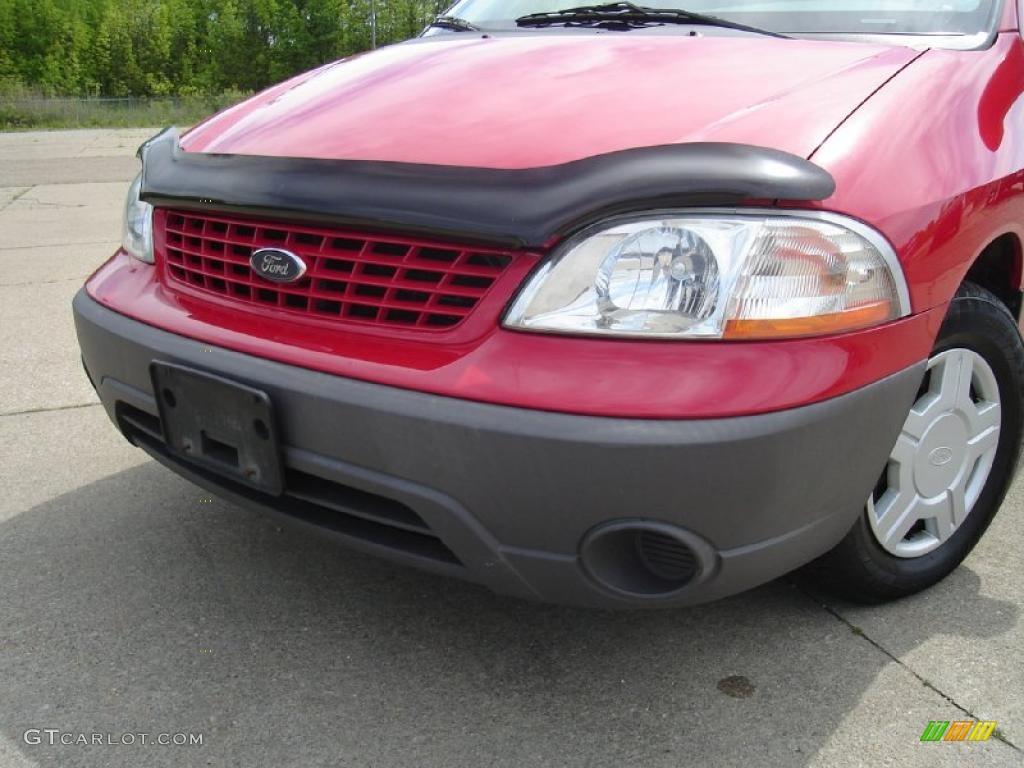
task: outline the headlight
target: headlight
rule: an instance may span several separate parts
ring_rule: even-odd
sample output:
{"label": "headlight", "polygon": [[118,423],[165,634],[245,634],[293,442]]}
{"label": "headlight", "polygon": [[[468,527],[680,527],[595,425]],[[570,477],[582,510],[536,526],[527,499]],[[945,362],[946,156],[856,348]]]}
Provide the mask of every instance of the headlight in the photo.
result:
{"label": "headlight", "polygon": [[505,327],[548,332],[681,339],[765,339],[839,333],[884,323],[910,313],[906,284],[892,248],[880,234],[858,222],[827,213],[707,213],[649,215],[607,222],[566,242],[528,282],[505,317]]}
{"label": "headlight", "polygon": [[122,244],[124,250],[139,260],[150,264],[154,263],[153,234],[153,207],[139,199],[141,184],[141,174],[135,178],[130,186],[124,206]]}

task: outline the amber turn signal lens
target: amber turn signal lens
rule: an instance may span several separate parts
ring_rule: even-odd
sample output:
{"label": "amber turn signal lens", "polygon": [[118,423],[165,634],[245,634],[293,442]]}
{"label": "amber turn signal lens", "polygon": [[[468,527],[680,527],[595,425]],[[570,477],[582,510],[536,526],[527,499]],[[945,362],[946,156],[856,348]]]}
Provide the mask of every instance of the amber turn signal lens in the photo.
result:
{"label": "amber turn signal lens", "polygon": [[842,312],[801,318],[771,319],[734,319],[727,322],[723,338],[730,340],[762,340],[766,339],[829,335],[853,331],[881,324],[898,317],[891,301],[881,301]]}

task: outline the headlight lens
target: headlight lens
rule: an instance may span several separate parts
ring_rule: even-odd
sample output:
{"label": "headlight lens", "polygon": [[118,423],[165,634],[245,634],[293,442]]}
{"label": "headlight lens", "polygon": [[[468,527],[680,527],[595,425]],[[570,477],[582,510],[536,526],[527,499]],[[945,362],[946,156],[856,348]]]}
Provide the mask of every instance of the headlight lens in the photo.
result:
{"label": "headlight lens", "polygon": [[139,260],[150,264],[154,263],[153,234],[153,207],[147,203],[140,200],[141,174],[131,183],[124,206],[122,244],[124,250]]}
{"label": "headlight lens", "polygon": [[603,224],[567,242],[528,282],[504,319],[507,327],[538,331],[643,337],[699,339],[764,339],[841,333],[887,322],[910,313],[907,288],[895,254],[883,237],[861,223],[828,213],[806,215],[703,213],[636,218]]}

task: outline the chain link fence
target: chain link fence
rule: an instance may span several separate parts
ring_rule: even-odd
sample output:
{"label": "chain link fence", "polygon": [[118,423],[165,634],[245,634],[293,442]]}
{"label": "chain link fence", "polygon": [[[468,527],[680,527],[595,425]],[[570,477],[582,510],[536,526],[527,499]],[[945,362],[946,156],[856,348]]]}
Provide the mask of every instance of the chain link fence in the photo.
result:
{"label": "chain link fence", "polygon": [[190,125],[245,98],[245,93],[232,92],[218,95],[142,98],[138,97],[56,98],[12,96],[0,95],[0,129],[65,128],[88,127],[141,127],[173,124]]}

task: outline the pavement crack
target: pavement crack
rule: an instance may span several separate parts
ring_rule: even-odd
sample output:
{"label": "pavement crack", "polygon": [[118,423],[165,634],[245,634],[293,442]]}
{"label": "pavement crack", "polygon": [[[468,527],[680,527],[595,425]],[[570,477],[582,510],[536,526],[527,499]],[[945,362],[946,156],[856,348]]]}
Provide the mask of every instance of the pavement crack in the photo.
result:
{"label": "pavement crack", "polygon": [[13,198],[8,203],[4,210],[15,202],[20,200],[28,205],[30,209],[78,209],[88,207],[87,204],[82,203],[76,204],[43,201],[35,197],[26,197],[27,191]]}
{"label": "pavement crack", "polygon": [[31,286],[59,284],[70,282],[82,282],[89,276],[87,275],[64,278],[36,281],[28,281],[12,283],[0,283],[0,288],[5,288]]}
{"label": "pavement crack", "polygon": [[62,406],[31,408],[22,410],[0,413],[0,417],[16,416],[29,414],[53,412],[81,409],[101,406],[100,402],[91,402]]}
{"label": "pavement crack", "polygon": [[[804,589],[798,587],[803,594],[819,605],[828,613],[838,621],[844,625],[855,635],[864,640],[918,680],[922,685],[937,694],[951,705],[971,719],[976,720],[983,719],[969,709],[958,702],[950,695],[943,691],[867,634],[860,628],[847,619],[837,610],[813,594]],[[1019,753],[1024,754],[1024,751],[997,729],[992,735],[993,739],[998,740]]]}
{"label": "pavement crack", "polygon": [[13,203],[17,201],[23,197],[35,187],[33,186],[28,186],[20,192],[15,195],[2,206],[4,207],[0,207],[0,212],[7,210]]}
{"label": "pavement crack", "polygon": [[49,247],[53,248],[56,247],[69,248],[82,246],[99,245],[107,244],[112,248],[116,247],[115,243],[109,239],[98,241],[89,241],[65,243],[46,243],[26,245],[6,246],[0,244],[0,252],[28,249]]}

